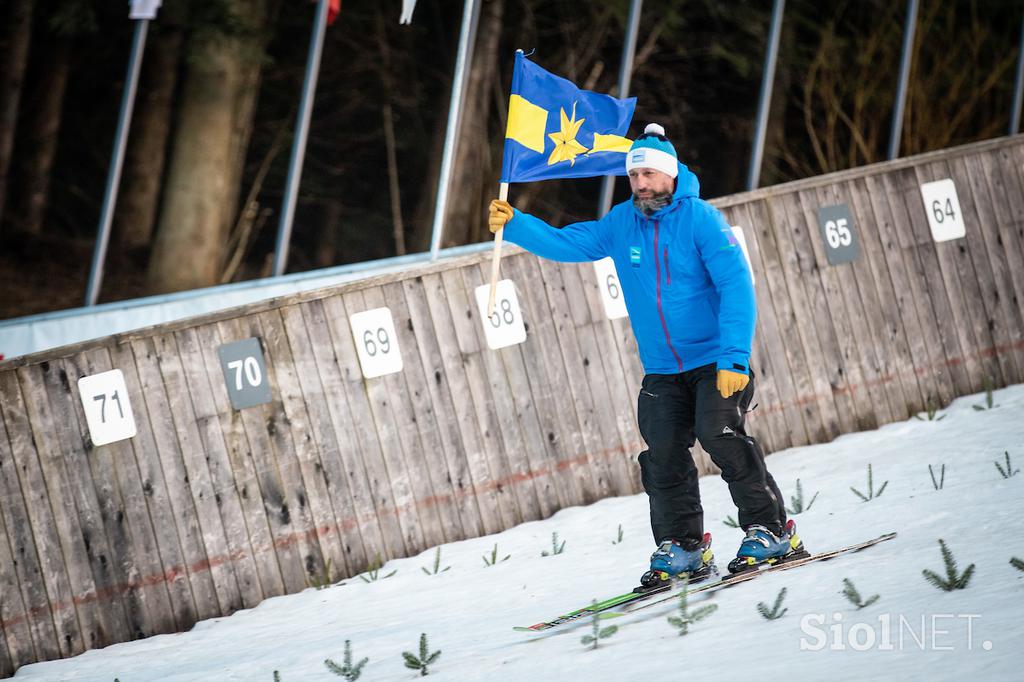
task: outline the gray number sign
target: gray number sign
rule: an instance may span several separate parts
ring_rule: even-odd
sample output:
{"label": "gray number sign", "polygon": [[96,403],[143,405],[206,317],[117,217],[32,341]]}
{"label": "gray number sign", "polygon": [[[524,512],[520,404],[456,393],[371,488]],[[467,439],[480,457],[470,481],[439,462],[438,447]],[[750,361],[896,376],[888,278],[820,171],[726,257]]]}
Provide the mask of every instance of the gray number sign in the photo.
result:
{"label": "gray number sign", "polygon": [[231,403],[234,409],[239,410],[270,402],[272,398],[260,341],[256,338],[250,338],[222,345],[217,349]]}
{"label": "gray number sign", "polygon": [[860,257],[859,240],[856,233],[852,216],[846,203],[837,205],[822,207],[817,210],[818,221],[825,247],[828,262],[833,265],[851,262]]}

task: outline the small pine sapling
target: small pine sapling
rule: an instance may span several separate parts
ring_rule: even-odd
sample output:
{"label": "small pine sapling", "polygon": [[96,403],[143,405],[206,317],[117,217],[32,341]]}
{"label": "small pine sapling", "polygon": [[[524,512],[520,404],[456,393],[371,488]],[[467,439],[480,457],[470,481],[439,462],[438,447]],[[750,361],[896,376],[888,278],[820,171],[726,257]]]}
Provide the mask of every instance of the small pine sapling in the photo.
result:
{"label": "small pine sapling", "polygon": [[993,387],[991,379],[989,377],[985,377],[983,381],[986,396],[984,405],[980,405],[976,404],[972,406],[975,411],[983,411],[992,409],[999,406],[994,404],[993,393]]}
{"label": "small pine sapling", "polygon": [[562,541],[560,545],[558,542],[558,536],[557,532],[552,532],[552,552],[542,551],[541,556],[544,557],[561,554],[564,550],[565,545],[565,541]]}
{"label": "small pine sapling", "polygon": [[1009,562],[1013,567],[1022,572],[1024,572],[1024,560],[1016,557],[1011,557]]}
{"label": "small pine sapling", "polygon": [[[938,407],[933,407],[930,397],[926,402],[926,409],[927,421],[939,421],[945,417],[945,414],[937,416]],[[918,420],[924,421],[925,419],[918,414],[913,417]]]}
{"label": "small pine sapling", "polygon": [[952,591],[966,588],[973,574],[975,567],[973,563],[966,568],[963,574],[959,574],[954,557],[942,538],[939,540],[947,577],[944,579],[931,570],[925,569],[921,571],[928,582],[945,591]]}
{"label": "small pine sapling", "polygon": [[853,604],[859,609],[865,608],[878,600],[881,596],[876,594],[864,601],[859,592],[854,585],[847,577],[843,579],[844,588],[842,594]]}
{"label": "small pine sapling", "polygon": [[928,465],[929,471],[933,485],[935,490],[941,490],[944,485],[945,464],[941,464],[940,476],[937,481],[931,464]]}
{"label": "small pine sapling", "polygon": [[1012,469],[1011,459],[1009,455],[1008,451],[1004,451],[1005,469],[998,461],[994,461],[994,464],[1002,477],[1002,478],[1007,479],[1019,473],[1020,469]]}
{"label": "small pine sapling", "polygon": [[425,567],[421,567],[421,570],[428,575],[436,575],[447,571],[452,567],[448,566],[442,569],[440,568],[441,558],[441,548],[439,545],[436,550],[433,568],[429,569]]}
{"label": "small pine sapling", "polygon": [[369,660],[365,657],[353,666],[352,659],[351,644],[350,640],[346,640],[343,657],[343,664],[339,665],[331,659],[325,659],[324,664],[328,670],[338,676],[343,677],[350,682],[353,682],[360,677],[362,669]]}
{"label": "small pine sapling", "polygon": [[733,528],[738,528],[739,526],[738,522],[730,515],[722,522],[727,526]]}
{"label": "small pine sapling", "polygon": [[360,579],[367,583],[374,582],[380,579],[384,579],[389,578],[396,574],[398,570],[394,570],[390,573],[382,576],[380,574],[380,568],[382,567],[380,555],[377,556],[374,562],[368,569],[366,573],[359,575]]}
{"label": "small pine sapling", "polygon": [[332,576],[332,559],[328,558],[322,574],[314,574],[311,579],[308,575],[306,578],[307,586],[320,590],[330,586],[334,583]]}
{"label": "small pine sapling", "polygon": [[[580,641],[584,646],[588,646],[592,649],[598,648],[598,643],[600,639],[604,639],[613,636],[618,630],[617,625],[612,625],[605,628],[600,628],[600,620],[611,616],[608,614],[594,613],[592,616],[592,634],[583,636]],[[593,604],[599,603],[594,599]]]}
{"label": "small pine sapling", "polygon": [[881,496],[889,481],[885,481],[879,489],[875,492],[873,485],[873,478],[872,465],[869,463],[867,467],[867,478],[868,476],[867,495],[852,487],[849,489],[865,502]]}
{"label": "small pine sapling", "polygon": [[688,634],[690,626],[710,615],[718,608],[718,604],[707,604],[691,611],[689,609],[687,594],[689,580],[685,576],[680,582],[681,591],[679,597],[678,616],[669,616],[667,619],[670,624],[679,630],[679,635],[684,636]]}
{"label": "small pine sapling", "polygon": [[[498,555],[497,544],[496,542],[493,547],[490,559],[488,559],[487,555],[483,555],[482,558],[486,566],[492,566],[499,562],[497,558]],[[511,555],[506,555],[499,561],[503,562],[508,560]]]}
{"label": "small pine sapling", "polygon": [[805,507],[802,486],[799,477],[796,481],[796,493],[791,499],[792,508],[787,511],[792,515],[799,514],[810,509],[817,497],[820,491],[815,492],[809,503],[807,503]]}
{"label": "small pine sapling", "polygon": [[[281,682],[281,677],[279,671],[275,670],[273,672],[273,681],[276,682]],[[120,681],[115,679],[115,682],[119,682]]]}
{"label": "small pine sapling", "polygon": [[788,607],[779,609],[786,595],[787,590],[784,586],[779,593],[771,609],[763,602],[758,603],[757,608],[762,617],[768,620],[773,620],[781,618],[788,610]]}
{"label": "small pine sapling", "polygon": [[624,536],[622,526],[620,523],[618,526],[617,539],[613,540],[612,543],[613,545],[620,544],[623,540]]}
{"label": "small pine sapling", "polygon": [[428,653],[427,637],[425,633],[421,633],[419,648],[419,657],[409,652],[403,652],[402,654],[407,668],[420,671],[420,676],[427,676],[429,673],[428,666],[436,661],[441,654],[440,650],[436,651],[432,653]]}

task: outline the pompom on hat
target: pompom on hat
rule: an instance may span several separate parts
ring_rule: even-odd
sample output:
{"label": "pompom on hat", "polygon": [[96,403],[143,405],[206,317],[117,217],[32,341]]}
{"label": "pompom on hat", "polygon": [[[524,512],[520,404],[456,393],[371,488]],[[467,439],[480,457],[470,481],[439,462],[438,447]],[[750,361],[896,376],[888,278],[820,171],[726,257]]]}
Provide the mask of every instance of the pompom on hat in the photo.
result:
{"label": "pompom on hat", "polygon": [[675,148],[665,135],[665,130],[660,124],[651,123],[646,126],[643,134],[633,142],[626,156],[626,173],[635,168],[651,168],[662,172],[675,179],[678,174],[678,158]]}

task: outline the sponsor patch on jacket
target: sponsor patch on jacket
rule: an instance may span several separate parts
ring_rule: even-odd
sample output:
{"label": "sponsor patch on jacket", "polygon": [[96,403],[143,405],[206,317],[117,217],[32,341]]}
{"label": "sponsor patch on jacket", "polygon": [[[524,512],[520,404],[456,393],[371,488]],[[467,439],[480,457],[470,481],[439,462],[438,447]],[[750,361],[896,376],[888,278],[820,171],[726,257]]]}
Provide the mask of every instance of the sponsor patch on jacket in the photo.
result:
{"label": "sponsor patch on jacket", "polygon": [[731,228],[722,228],[721,232],[725,235],[729,245],[721,247],[723,249],[735,247],[739,246],[739,242],[735,234]]}
{"label": "sponsor patch on jacket", "polygon": [[637,246],[630,246],[630,262],[633,267],[639,267],[641,262],[641,248]]}

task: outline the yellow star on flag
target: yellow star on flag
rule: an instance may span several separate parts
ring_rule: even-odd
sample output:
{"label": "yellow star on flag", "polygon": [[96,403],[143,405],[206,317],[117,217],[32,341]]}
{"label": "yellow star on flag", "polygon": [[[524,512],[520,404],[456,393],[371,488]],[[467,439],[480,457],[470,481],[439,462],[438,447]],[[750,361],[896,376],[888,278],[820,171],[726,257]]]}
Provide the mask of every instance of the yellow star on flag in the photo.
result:
{"label": "yellow star on flag", "polygon": [[561,130],[547,135],[556,144],[548,160],[548,165],[552,165],[561,161],[569,161],[570,165],[574,165],[575,157],[589,151],[575,139],[585,119],[575,120],[576,103],[574,101],[571,118],[567,117],[564,108],[560,108],[560,114]]}

